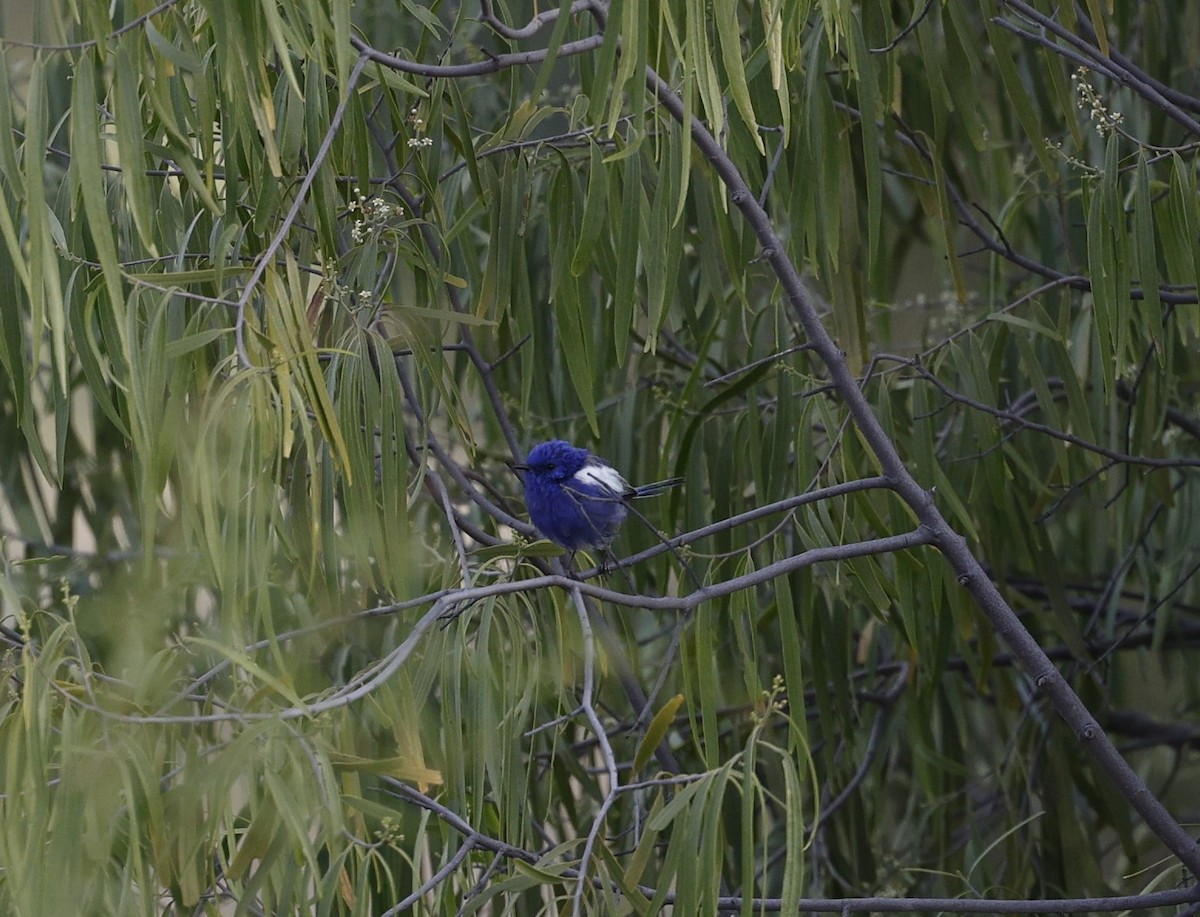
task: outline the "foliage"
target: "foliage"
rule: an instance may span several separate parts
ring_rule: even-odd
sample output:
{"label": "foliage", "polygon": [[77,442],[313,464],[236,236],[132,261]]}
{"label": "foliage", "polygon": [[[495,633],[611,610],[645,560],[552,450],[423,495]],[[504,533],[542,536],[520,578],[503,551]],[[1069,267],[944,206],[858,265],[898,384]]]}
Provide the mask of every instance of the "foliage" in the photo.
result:
{"label": "foliage", "polygon": [[[34,7],[33,42],[0,42],[0,394],[4,549],[0,715],[0,904],[11,913],[393,913],[637,913],[1110,910],[1194,902],[1199,853],[1180,825],[1196,819],[1200,532],[1198,68],[1200,8],[1169,2],[813,3],[807,0],[419,4],[334,0],[49,0]],[[687,487],[639,508],[605,573],[580,554],[577,579],[525,521],[511,461],[551,435],[591,446],[637,483],[684,474]]]}

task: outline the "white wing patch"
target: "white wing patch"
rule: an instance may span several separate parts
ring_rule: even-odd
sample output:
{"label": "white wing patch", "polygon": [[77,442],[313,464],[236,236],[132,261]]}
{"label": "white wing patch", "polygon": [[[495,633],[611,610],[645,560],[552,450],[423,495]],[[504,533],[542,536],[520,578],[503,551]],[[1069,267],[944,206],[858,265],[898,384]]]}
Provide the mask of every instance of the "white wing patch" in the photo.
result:
{"label": "white wing patch", "polygon": [[630,489],[630,485],[616,469],[609,465],[598,463],[590,463],[585,465],[573,476],[574,480],[582,484],[598,485],[612,492],[616,495],[622,495]]}

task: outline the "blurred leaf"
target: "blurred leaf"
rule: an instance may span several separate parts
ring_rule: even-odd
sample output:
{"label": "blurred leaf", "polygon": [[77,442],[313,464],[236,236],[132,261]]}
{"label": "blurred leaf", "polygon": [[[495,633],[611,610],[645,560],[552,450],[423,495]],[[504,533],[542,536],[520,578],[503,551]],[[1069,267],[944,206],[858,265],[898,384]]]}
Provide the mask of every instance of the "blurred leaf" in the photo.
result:
{"label": "blurred leaf", "polygon": [[639,744],[633,760],[632,773],[637,775],[654,755],[657,748],[664,739],[684,699],[683,694],[676,694],[663,705],[655,715],[648,726]]}
{"label": "blurred leaf", "polygon": [[714,24],[724,66],[724,73],[728,83],[728,89],[750,135],[760,154],[765,155],[765,147],[761,137],[746,78],[746,68],[741,49],[742,31],[737,20],[737,9],[736,0],[713,0]]}
{"label": "blurred leaf", "polygon": [[571,274],[578,277],[585,273],[597,241],[601,235],[606,219],[608,189],[607,184],[607,173],[600,146],[593,142],[590,146],[590,163],[588,171],[589,180],[581,222],[579,240],[571,261]]}
{"label": "blurred leaf", "polygon": [[620,209],[620,230],[617,236],[616,260],[617,264],[615,287],[613,291],[613,342],[618,362],[623,361],[632,328],[634,310],[638,295],[636,278],[639,252],[639,238],[640,216],[645,203],[641,182],[641,157],[635,149],[626,159],[621,186]]}
{"label": "blurred leaf", "polygon": [[1137,274],[1144,297],[1140,311],[1150,340],[1154,347],[1160,361],[1164,358],[1163,349],[1164,330],[1162,316],[1163,305],[1159,293],[1159,269],[1149,171],[1144,155],[1139,155],[1134,180],[1134,232],[1135,248],[1133,252],[1137,266]]}

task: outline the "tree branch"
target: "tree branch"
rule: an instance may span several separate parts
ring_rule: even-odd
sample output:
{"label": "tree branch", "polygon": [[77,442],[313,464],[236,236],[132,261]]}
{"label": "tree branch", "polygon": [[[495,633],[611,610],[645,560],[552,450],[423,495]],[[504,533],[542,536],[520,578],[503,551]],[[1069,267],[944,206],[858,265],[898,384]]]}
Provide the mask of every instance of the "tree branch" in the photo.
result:
{"label": "tree branch", "polygon": [[736,166],[702,122],[694,116],[687,122],[683,101],[649,66],[646,73],[647,85],[674,119],[691,132],[693,141],[729,190],[730,201],[739,209],[758,238],[765,258],[771,265],[813,348],[828,368],[833,383],[888,480],[913,511],[1000,636],[1009,645],[1039,689],[1043,690],[1092,758],[1170,851],[1196,876],[1200,876],[1200,844],[1182,828],[1118,752],[1098,723],[995,587],[964,540],[948,523],[933,499],[908,470],[886,430],[882,426],[849,369],[845,357],[825,329],[780,238]]}

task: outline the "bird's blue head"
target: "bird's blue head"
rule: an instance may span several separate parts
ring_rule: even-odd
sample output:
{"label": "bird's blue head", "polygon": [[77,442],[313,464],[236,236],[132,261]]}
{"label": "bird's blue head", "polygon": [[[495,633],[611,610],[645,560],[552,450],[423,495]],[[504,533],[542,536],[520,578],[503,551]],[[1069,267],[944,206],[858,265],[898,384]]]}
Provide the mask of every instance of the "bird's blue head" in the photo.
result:
{"label": "bird's blue head", "polygon": [[539,444],[530,451],[524,464],[516,467],[545,480],[561,484],[574,476],[586,463],[591,454],[585,449],[576,447],[563,440],[552,440]]}

